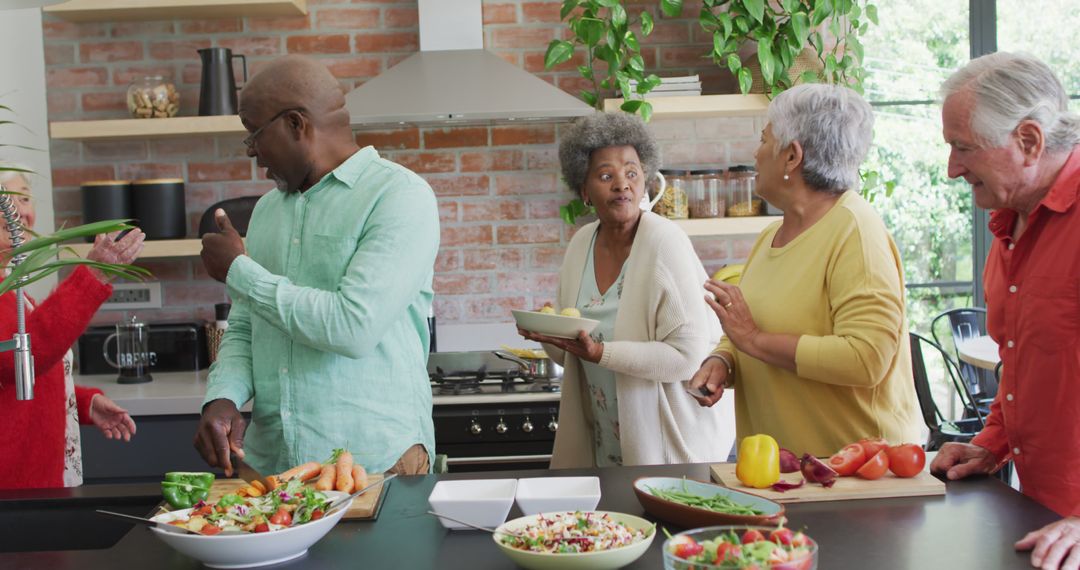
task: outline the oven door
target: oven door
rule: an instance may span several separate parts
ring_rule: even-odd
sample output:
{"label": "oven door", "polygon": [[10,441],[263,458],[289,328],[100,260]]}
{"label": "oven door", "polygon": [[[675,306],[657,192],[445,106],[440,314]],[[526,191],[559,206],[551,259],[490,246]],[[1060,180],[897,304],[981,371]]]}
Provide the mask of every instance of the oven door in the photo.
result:
{"label": "oven door", "polygon": [[436,406],[433,413],[435,427],[436,453],[446,455],[449,472],[458,472],[548,468],[557,428],[558,401],[538,403],[505,403],[457,406],[453,405]]}

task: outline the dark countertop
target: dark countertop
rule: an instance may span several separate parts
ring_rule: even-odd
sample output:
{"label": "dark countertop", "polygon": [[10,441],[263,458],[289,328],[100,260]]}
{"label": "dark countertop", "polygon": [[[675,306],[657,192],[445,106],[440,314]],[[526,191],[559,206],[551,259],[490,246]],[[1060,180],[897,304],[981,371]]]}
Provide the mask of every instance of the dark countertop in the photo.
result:
{"label": "dark countertop", "polygon": [[[993,478],[948,483],[947,496],[788,504],[789,527],[804,530],[820,544],[819,568],[829,570],[875,568],[890,569],[1030,568],[1027,553],[1016,553],[1011,545],[1027,532],[1056,520],[1058,516]],[[477,569],[514,567],[496,548],[489,534],[471,531],[447,531],[429,514],[426,498],[437,480],[596,474],[600,477],[603,493],[598,509],[643,515],[630,484],[637,477],[651,475],[683,475],[704,480],[708,477],[706,464],[585,470],[472,473],[400,478],[392,482],[378,521],[342,522],[311,549],[305,558],[272,568],[366,568],[391,569],[460,568]],[[125,568],[137,561],[139,567],[173,569],[201,568],[197,562],[178,554],[140,527],[132,530],[109,549],[0,554],[0,568]],[[124,498],[132,506],[155,496],[153,485],[125,486],[92,486],[72,491],[0,492],[0,518],[13,516],[22,507],[108,501],[110,497]],[[644,556],[628,568],[661,568],[662,533]],[[509,517],[520,516],[515,506]]]}

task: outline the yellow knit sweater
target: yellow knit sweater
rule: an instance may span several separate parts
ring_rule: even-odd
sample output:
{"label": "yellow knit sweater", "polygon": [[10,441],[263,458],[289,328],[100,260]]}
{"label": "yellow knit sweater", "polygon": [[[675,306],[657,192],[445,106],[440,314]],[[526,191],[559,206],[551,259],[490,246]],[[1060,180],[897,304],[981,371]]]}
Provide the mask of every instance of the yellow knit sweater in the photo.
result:
{"label": "yellow knit sweater", "polygon": [[796,350],[797,374],[763,362],[737,350],[725,336],[717,348],[735,354],[735,403],[738,439],[761,432],[774,436],[781,446],[798,454],[829,455],[859,438],[881,436],[893,443],[918,442],[918,407],[913,381],[905,308],[903,278],[899,252],[876,212],[858,194],[849,191],[816,223],[783,247],[770,246],[780,224],[773,224],[760,235],[751,252],[740,286],[758,327],[765,332],[801,335]]}

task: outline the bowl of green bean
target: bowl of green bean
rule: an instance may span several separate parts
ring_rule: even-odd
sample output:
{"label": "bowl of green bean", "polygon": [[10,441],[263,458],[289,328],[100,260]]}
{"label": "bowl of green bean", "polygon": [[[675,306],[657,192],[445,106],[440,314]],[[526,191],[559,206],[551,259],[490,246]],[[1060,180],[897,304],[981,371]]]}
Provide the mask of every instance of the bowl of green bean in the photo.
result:
{"label": "bowl of green bean", "polygon": [[646,512],[661,520],[685,528],[693,528],[720,525],[777,525],[785,512],[784,505],[756,495],[714,484],[684,478],[668,477],[644,477],[634,480],[634,492]]}

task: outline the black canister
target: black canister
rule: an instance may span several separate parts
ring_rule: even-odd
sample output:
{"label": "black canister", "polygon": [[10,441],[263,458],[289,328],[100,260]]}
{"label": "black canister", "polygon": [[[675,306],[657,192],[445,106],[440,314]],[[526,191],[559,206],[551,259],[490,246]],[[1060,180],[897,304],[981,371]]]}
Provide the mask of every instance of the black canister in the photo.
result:
{"label": "black canister", "polygon": [[[130,181],[110,180],[102,181],[88,181],[81,184],[83,223],[88,223],[106,220],[123,219],[129,219],[134,217]],[[93,235],[84,239],[91,243],[94,239]]]}
{"label": "black canister", "polygon": [[131,182],[132,210],[136,225],[145,233],[148,240],[181,239],[187,235],[187,223],[185,205],[184,181],[180,179],[145,179]]}

